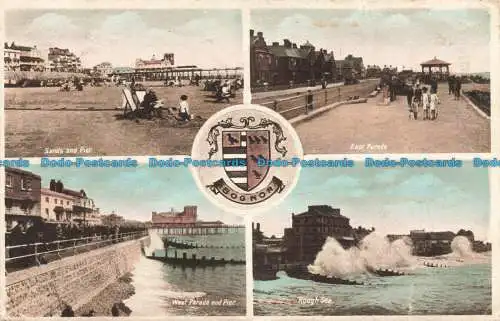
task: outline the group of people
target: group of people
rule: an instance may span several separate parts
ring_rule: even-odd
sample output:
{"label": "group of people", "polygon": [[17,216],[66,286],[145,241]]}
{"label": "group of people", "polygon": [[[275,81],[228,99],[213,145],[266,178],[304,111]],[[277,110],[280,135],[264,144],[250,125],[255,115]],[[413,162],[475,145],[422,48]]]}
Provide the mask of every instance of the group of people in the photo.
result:
{"label": "group of people", "polygon": [[[142,102],[138,98],[136,93],[138,89],[133,79],[130,85],[130,89],[133,99],[138,101],[138,105],[143,108],[135,112],[140,113],[147,119],[151,119],[155,116],[159,118],[163,118],[162,113],[163,101],[159,99],[155,91],[151,88],[146,88],[144,96]],[[177,120],[182,121],[190,121],[192,118],[190,111],[187,95],[181,95],[179,100],[179,104],[177,110]],[[172,113],[177,109],[172,108],[168,110]]]}
{"label": "group of people", "polygon": [[67,79],[61,83],[60,87],[60,91],[71,91],[72,88],[76,89],[78,91],[83,91],[83,84],[84,86],[83,80],[82,80],[77,77],[72,78],[74,79]]}
{"label": "group of people", "polygon": [[407,101],[410,113],[410,118],[417,119],[418,117],[419,109],[422,108],[423,114],[423,120],[436,120],[438,115],[438,104],[440,103],[439,99],[437,95],[437,81],[435,82],[431,82],[430,91],[428,87],[424,86],[421,88],[418,82],[412,86],[408,92],[407,97]]}
{"label": "group of people", "polygon": [[460,99],[461,89],[461,79],[458,77],[454,76],[450,76],[448,79],[449,91],[449,95],[453,94],[455,100],[459,100]]}
{"label": "group of people", "polygon": [[[7,232],[5,238],[6,246],[11,246],[26,245],[38,243],[42,243],[37,250],[39,252],[54,250],[54,248],[62,249],[68,246],[72,246],[73,242],[66,243],[62,242],[58,245],[51,244],[54,242],[72,239],[91,238],[112,240],[113,243],[118,242],[119,234],[143,231],[145,227],[133,226],[105,226],[101,225],[97,226],[87,226],[82,223],[76,224],[49,223],[41,221],[29,221],[24,223],[19,223]],[[6,252],[6,257],[18,257],[33,254],[34,247],[15,247]],[[34,256],[29,256],[19,260],[13,261],[16,266],[19,265],[24,267],[28,267],[37,263]],[[40,263],[44,263],[42,258],[40,258]]]}

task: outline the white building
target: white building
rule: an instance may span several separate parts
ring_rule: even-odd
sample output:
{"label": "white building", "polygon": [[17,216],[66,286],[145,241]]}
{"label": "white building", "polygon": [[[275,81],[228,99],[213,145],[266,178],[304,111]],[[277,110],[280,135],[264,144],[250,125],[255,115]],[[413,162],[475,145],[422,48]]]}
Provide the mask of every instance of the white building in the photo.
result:
{"label": "white building", "polygon": [[147,60],[139,59],[137,59],[135,65],[136,71],[152,71],[166,68],[175,66],[174,65],[174,54],[168,53],[166,55],[165,53],[163,59],[157,59],[155,55],[153,55],[151,59]]}
{"label": "white building", "polygon": [[71,222],[72,218],[74,202],[74,197],[71,196],[64,193],[60,193],[46,188],[41,188],[41,217],[47,221],[62,222]]}

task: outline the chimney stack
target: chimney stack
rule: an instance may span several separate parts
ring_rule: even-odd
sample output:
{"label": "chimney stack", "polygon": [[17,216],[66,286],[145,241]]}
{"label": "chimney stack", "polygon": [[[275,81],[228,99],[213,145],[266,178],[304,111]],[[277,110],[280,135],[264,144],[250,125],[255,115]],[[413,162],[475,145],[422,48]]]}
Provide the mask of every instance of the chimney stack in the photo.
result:
{"label": "chimney stack", "polygon": [[297,45],[298,44],[294,43],[292,44],[292,48],[297,49]]}
{"label": "chimney stack", "polygon": [[250,37],[253,37],[254,35],[254,30],[252,29],[250,29]]}
{"label": "chimney stack", "polygon": [[291,44],[290,40],[286,39],[284,39],[284,44],[285,48],[291,48]]}
{"label": "chimney stack", "polygon": [[279,42],[274,42],[273,41],[272,46],[279,46]]}
{"label": "chimney stack", "polygon": [[261,232],[260,231],[260,223],[257,223],[257,231]]}
{"label": "chimney stack", "polygon": [[258,32],[257,34],[258,38],[263,38],[263,32]]}
{"label": "chimney stack", "polygon": [[55,179],[51,179],[49,185],[49,189],[52,191],[56,191],[56,183]]}

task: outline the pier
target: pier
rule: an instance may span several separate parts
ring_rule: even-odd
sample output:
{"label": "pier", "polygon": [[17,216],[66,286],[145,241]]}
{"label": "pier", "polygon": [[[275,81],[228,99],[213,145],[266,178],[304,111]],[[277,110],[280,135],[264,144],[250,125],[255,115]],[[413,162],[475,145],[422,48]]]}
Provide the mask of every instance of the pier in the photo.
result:
{"label": "pier", "polygon": [[164,235],[220,235],[225,234],[244,233],[244,225],[219,225],[217,224],[209,225],[185,224],[173,225],[169,224],[164,226],[160,225],[153,226],[150,230],[156,233],[161,236]]}

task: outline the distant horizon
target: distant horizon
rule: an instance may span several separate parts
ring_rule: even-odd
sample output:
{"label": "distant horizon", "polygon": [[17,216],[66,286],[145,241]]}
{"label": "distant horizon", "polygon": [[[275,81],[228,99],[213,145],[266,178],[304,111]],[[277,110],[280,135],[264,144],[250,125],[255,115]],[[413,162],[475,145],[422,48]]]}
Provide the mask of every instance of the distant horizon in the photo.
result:
{"label": "distant horizon", "polygon": [[[469,228],[463,227],[457,230],[450,229],[434,230],[429,230],[421,227],[419,228],[413,228],[409,229],[407,233],[384,233],[384,236],[393,235],[410,235],[410,231],[423,231],[427,233],[438,232],[452,232],[456,235],[460,229],[473,231],[476,240],[477,240],[476,235],[473,230]],[[269,234],[262,231],[263,224],[258,221],[253,221],[254,224],[260,223],[261,230],[263,233],[264,237],[269,238],[273,236],[277,238],[284,238],[284,233]],[[375,232],[379,232],[378,231],[376,226],[368,226],[359,225],[355,226],[350,226],[354,229],[359,227],[369,230],[373,227],[375,228]],[[293,226],[288,226],[283,228],[283,233],[286,228],[290,228]],[[481,241],[490,242],[489,240],[481,239]],[[328,205],[326,204],[314,204],[317,205]],[[313,204],[309,206],[314,206]],[[331,206],[334,208],[336,207]],[[341,212],[342,216],[342,209]],[[291,217],[291,212],[290,215]],[[302,213],[297,213],[300,214]]]}

